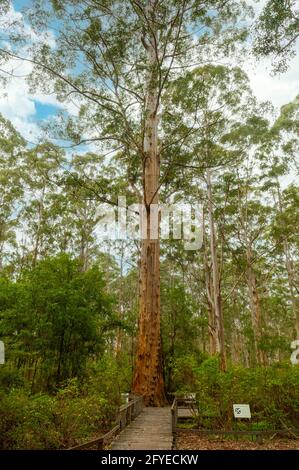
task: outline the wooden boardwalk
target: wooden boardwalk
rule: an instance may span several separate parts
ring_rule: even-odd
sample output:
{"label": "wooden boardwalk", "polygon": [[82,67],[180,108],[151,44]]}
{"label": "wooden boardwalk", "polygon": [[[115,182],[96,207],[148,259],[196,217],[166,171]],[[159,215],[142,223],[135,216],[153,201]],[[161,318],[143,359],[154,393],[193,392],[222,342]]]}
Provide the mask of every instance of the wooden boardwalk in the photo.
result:
{"label": "wooden boardwalk", "polygon": [[112,444],[112,450],[170,450],[172,447],[173,436],[172,435],[172,424],[171,411],[170,407],[157,408],[151,407],[147,407],[137,416],[135,420],[130,423],[116,438]]}
{"label": "wooden boardwalk", "polygon": [[179,408],[178,411],[178,418],[185,419],[190,418],[194,418],[197,414],[197,412],[189,408]]}

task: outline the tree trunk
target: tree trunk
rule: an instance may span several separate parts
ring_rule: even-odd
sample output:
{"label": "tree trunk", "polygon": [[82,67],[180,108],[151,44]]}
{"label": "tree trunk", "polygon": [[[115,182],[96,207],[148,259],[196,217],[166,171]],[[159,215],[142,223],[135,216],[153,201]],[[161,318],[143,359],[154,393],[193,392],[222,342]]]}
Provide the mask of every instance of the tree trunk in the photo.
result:
{"label": "tree trunk", "polygon": [[80,236],[80,249],[79,258],[81,262],[81,270],[82,272],[86,272],[88,268],[88,257],[89,253],[88,252],[89,244],[88,239],[89,229],[88,212],[88,208],[85,206],[83,209],[83,211],[78,213],[78,217],[81,221]]}
{"label": "tree trunk", "polygon": [[42,223],[44,208],[44,201],[46,188],[43,186],[41,198],[38,202],[38,221],[36,234],[34,243],[33,256],[32,263],[32,267],[36,266],[41,247],[42,229]]}
{"label": "tree trunk", "polygon": [[[243,229],[243,241],[246,252],[245,254],[246,258],[246,280],[249,296],[249,304],[251,316],[251,322],[253,333],[253,345],[254,361],[259,364],[263,364],[267,361],[264,354],[260,349],[260,341],[262,329],[261,322],[261,318],[260,301],[258,291],[256,276],[253,266],[253,262],[252,241],[248,232],[248,222],[243,213],[242,206],[243,205],[239,195],[239,206],[241,221],[241,225]],[[247,215],[247,192],[246,194],[245,201],[246,213]]]}
{"label": "tree trunk", "polygon": [[215,314],[215,321],[217,337],[217,351],[220,355],[221,366],[221,370],[225,371],[227,367],[225,346],[224,329],[224,324],[222,302],[220,288],[220,278],[217,253],[217,240],[214,220],[213,201],[210,170],[208,168],[207,173],[207,181],[208,203],[209,222],[210,230],[210,243],[212,266],[213,288],[213,294]]}
{"label": "tree trunk", "polygon": [[[299,309],[298,298],[295,291],[295,276],[293,260],[291,258],[288,241],[285,237],[283,243],[283,252],[284,250],[286,268],[288,279],[290,293],[290,297],[292,306],[293,313],[294,323],[297,339],[299,339]],[[278,201],[279,211],[281,215],[283,212],[283,208],[281,196],[280,187],[279,181],[277,181],[277,187]]]}
{"label": "tree trunk", "polygon": [[150,23],[149,32],[143,40],[147,53],[148,78],[146,85],[145,122],[143,150],[143,169],[144,203],[146,210],[147,237],[141,241],[141,251],[139,285],[139,311],[138,334],[133,391],[144,396],[145,404],[149,406],[162,406],[165,402],[164,378],[163,371],[160,323],[160,246],[159,237],[151,239],[150,226],[150,205],[159,203],[159,187],[160,165],[158,151],[157,129],[158,125],[158,59],[156,54],[154,36],[156,27],[153,18],[155,1],[150,0],[147,9],[147,18]]}
{"label": "tree trunk", "polygon": [[247,269],[247,282],[249,293],[251,316],[251,320],[253,332],[254,348],[254,353],[257,363],[261,364],[265,364],[266,361],[263,353],[260,349],[259,343],[261,335],[261,322],[260,301],[257,287],[256,276],[254,271],[252,267],[252,259],[253,259],[251,247],[247,239],[246,241],[247,245],[246,249]]}
{"label": "tree trunk", "polygon": [[[123,289],[124,287],[124,271],[123,267],[124,261],[124,255],[123,244],[121,248],[120,263],[120,273],[119,280],[118,301],[119,309],[118,313],[118,317],[119,321],[122,321],[124,313]],[[116,358],[118,358],[121,352],[122,348],[123,332],[122,328],[118,328],[116,333],[116,337],[114,347],[114,353]]]}
{"label": "tree trunk", "polygon": [[216,328],[215,311],[213,297],[213,283],[211,277],[211,271],[208,258],[206,240],[206,235],[204,232],[204,246],[203,246],[205,279],[206,295],[207,299],[208,315],[208,320],[209,342],[209,351],[211,355],[215,355],[217,352],[217,340],[218,340],[216,332]]}

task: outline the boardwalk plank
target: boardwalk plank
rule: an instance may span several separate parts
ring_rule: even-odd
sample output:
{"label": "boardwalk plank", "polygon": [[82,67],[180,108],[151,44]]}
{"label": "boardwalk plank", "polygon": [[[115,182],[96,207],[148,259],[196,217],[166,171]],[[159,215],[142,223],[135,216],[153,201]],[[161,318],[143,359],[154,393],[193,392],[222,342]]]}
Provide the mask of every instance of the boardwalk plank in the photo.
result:
{"label": "boardwalk plank", "polygon": [[147,407],[142,412],[136,419],[119,434],[112,444],[112,450],[170,450],[172,447],[172,427],[170,407],[157,408]]}

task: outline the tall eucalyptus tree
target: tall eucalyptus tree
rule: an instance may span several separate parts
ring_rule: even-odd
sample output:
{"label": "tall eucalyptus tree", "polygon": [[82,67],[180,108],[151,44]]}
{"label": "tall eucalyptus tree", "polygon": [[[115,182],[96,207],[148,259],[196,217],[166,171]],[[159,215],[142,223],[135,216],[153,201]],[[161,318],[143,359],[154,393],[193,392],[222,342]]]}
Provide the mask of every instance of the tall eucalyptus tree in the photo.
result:
{"label": "tall eucalyptus tree", "polygon": [[32,0],[25,16],[35,34],[28,34],[28,27],[23,34],[19,29],[11,34],[10,46],[1,45],[0,53],[3,60],[23,60],[31,62],[34,66],[29,79],[32,89],[41,88],[44,92],[55,93],[58,99],[66,103],[71,102],[80,109],[77,116],[62,116],[56,127],[56,136],[77,143],[96,142],[104,153],[116,151],[122,155],[122,162],[127,168],[128,182],[136,188],[141,195],[147,216],[147,238],[141,241],[139,312],[139,330],[133,390],[144,395],[147,404],[160,405],[165,400],[160,335],[160,293],[159,240],[151,236],[149,220],[151,204],[158,204],[160,188],[172,163],[172,150],[180,132],[182,141],[187,137],[178,123],[179,129],[174,126],[165,146],[165,138],[158,123],[165,112],[163,104],[165,86],[187,68],[220,55],[227,55],[239,40],[243,41],[246,36],[240,18],[248,15],[246,2],[229,0]]}

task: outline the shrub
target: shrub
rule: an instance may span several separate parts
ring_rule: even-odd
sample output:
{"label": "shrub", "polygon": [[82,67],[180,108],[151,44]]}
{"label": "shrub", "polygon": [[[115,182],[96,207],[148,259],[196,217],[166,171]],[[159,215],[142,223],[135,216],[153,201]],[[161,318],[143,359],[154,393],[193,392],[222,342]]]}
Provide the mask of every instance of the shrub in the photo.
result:
{"label": "shrub", "polygon": [[228,371],[224,373],[220,372],[218,358],[210,358],[202,363],[197,372],[197,396],[199,415],[199,425],[204,427],[232,429],[238,427],[241,423],[234,420],[232,408],[234,403],[250,403],[252,418],[249,425],[253,429],[281,429],[292,426],[299,427],[299,367],[294,367],[288,364],[279,364],[267,367],[258,367],[254,369],[249,369],[242,367],[230,367]]}
{"label": "shrub", "polygon": [[0,390],[9,390],[13,388],[23,386],[24,384],[24,380],[19,371],[18,370],[6,365],[2,365],[0,369]]}
{"label": "shrub", "polygon": [[8,393],[1,392],[0,397],[0,449],[53,449],[66,448],[81,442],[108,427],[115,416],[116,407],[109,404],[108,400],[101,393],[95,394],[82,395],[77,380],[72,380],[54,396],[43,394],[36,394],[31,396],[23,389],[12,390]]}

